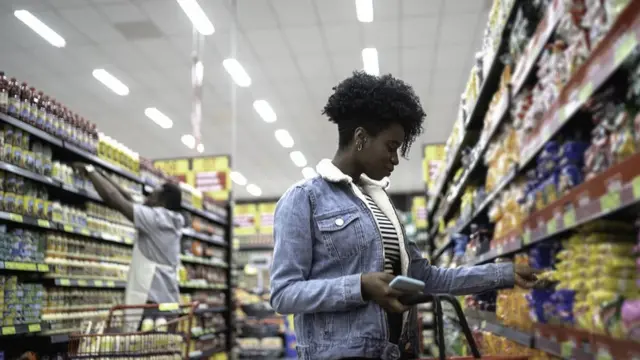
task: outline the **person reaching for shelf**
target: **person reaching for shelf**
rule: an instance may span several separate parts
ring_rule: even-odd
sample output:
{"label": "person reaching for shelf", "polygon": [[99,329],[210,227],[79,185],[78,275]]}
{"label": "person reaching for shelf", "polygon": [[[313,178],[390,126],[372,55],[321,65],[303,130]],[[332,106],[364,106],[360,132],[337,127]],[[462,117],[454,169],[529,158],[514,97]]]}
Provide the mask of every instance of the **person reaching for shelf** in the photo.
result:
{"label": "person reaching for shelf", "polygon": [[463,295],[515,286],[532,287],[536,280],[535,271],[528,267],[507,263],[448,269],[432,266],[422,255],[416,244],[408,240],[394,207],[385,189],[389,186],[388,177],[399,163],[399,155],[406,157],[413,142],[421,132],[425,114],[412,87],[391,75],[375,76],[358,71],[336,86],[323,111],[338,128],[338,149],[332,160],[322,160],[317,166],[317,176],[295,184],[280,199],[276,208],[274,223],[274,250],[271,273],[271,306],[280,314],[294,314],[298,357],[305,360],[342,359],[390,359],[411,358],[418,355],[419,338],[416,307],[410,309],[399,300],[403,293],[389,287],[389,283],[399,274],[425,282],[423,293]]}
{"label": "person reaching for shelf", "polygon": [[130,194],[113,181],[106,175],[97,170],[94,166],[81,163],[74,163],[73,167],[89,179],[100,196],[108,206],[120,212],[133,223],[138,233],[138,237],[134,244],[131,262],[127,280],[125,295],[125,305],[131,305],[169,303],[179,303],[179,287],[177,277],[177,270],[179,262],[181,230],[184,226],[184,218],[180,212],[181,206],[181,190],[176,184],[166,183],[152,193],[143,204],[134,203]]}

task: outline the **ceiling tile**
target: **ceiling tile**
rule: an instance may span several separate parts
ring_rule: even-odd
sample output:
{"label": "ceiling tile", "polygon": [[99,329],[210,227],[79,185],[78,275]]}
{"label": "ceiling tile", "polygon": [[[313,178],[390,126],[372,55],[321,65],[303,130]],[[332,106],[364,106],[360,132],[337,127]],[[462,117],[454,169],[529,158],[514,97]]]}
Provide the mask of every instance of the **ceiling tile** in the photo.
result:
{"label": "ceiling tile", "polygon": [[313,26],[311,27],[288,27],[283,29],[287,40],[290,45],[295,54],[316,54],[325,52],[321,30],[318,26]]}
{"label": "ceiling tile", "polygon": [[449,14],[453,14],[476,13],[483,11],[488,11],[491,6],[491,1],[481,0],[447,0],[443,1],[444,9],[445,13]]}
{"label": "ceiling tile", "polygon": [[[404,16],[414,17],[415,16],[419,16],[421,17],[426,15],[429,17],[435,16],[439,13],[443,6],[443,3],[448,2],[445,0],[402,0],[401,2],[402,12]],[[479,2],[482,0],[469,0],[472,2]]]}
{"label": "ceiling tile", "polygon": [[72,24],[81,32],[85,34],[94,41],[99,42],[104,42],[123,41],[124,37],[108,23],[104,16],[97,12],[94,8],[87,6],[84,7],[60,9],[60,15]]}
{"label": "ceiling tile", "polygon": [[393,47],[397,47],[401,46],[400,42],[398,21],[377,21],[373,23],[363,24],[365,47],[374,47],[378,48]]}
{"label": "ceiling tile", "polygon": [[363,44],[361,40],[361,27],[356,23],[351,24],[341,24],[328,27],[324,27],[324,31],[326,38],[329,52],[334,53],[338,53],[355,49],[363,49]]}
{"label": "ceiling tile", "polygon": [[409,47],[414,46],[427,45],[435,43],[437,38],[439,22],[440,20],[436,17],[419,17],[415,18],[404,18],[402,22],[402,46]]}
{"label": "ceiling tile", "polygon": [[253,0],[249,2],[243,1],[236,2],[238,3],[237,14],[238,20],[241,27],[246,30],[271,29],[278,27],[278,23],[269,3],[269,0]]}
{"label": "ceiling tile", "polygon": [[475,35],[475,29],[478,18],[477,14],[473,13],[468,13],[464,14],[445,15],[442,20],[439,42],[449,44],[469,43],[471,38],[473,39]]}
{"label": "ceiling tile", "polygon": [[356,24],[358,23],[356,13],[355,2],[351,0],[313,0],[318,11],[321,21],[325,26],[343,23],[349,23]]}
{"label": "ceiling tile", "polygon": [[143,10],[129,2],[118,2],[114,3],[107,3],[98,7],[99,11],[103,13],[110,21],[114,23],[125,22],[137,22],[144,21],[148,20],[148,18]]}
{"label": "ceiling tile", "polygon": [[317,20],[314,7],[312,1],[308,0],[271,0],[274,9],[280,24],[286,27],[292,26],[294,27],[311,26],[316,25]]}
{"label": "ceiling tile", "polygon": [[275,52],[276,53],[288,53],[289,51],[287,44],[285,41],[283,32],[278,29],[264,29],[266,30],[247,31],[246,36],[249,43],[257,53],[258,57],[263,58],[268,57]]}
{"label": "ceiling tile", "polygon": [[300,69],[303,77],[307,78],[312,77],[317,77],[333,79],[333,72],[329,60],[322,54],[318,54],[316,55],[311,55],[301,56],[297,57],[297,62]]}

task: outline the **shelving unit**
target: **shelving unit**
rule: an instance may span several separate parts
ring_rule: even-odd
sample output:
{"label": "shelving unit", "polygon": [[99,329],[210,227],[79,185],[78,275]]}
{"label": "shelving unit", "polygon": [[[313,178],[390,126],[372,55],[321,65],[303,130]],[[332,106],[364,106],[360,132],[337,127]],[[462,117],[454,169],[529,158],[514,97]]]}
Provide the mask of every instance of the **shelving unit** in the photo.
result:
{"label": "shelving unit", "polygon": [[[50,347],[65,352],[69,333],[80,330],[75,326],[68,326],[57,320],[23,321],[24,302],[33,301],[33,310],[29,310],[35,320],[61,318],[82,321],[85,317],[104,316],[110,307],[124,301],[124,291],[129,260],[113,257],[116,253],[129,254],[135,241],[135,230],[129,236],[116,231],[103,223],[97,225],[92,217],[86,215],[85,202],[105,206],[96,191],[61,180],[54,172],[46,175],[24,167],[3,156],[0,160],[0,173],[3,183],[3,199],[0,203],[1,237],[14,236],[16,241],[7,244],[15,247],[24,246],[28,235],[38,239],[28,243],[31,258],[23,259],[4,247],[0,248],[0,272],[3,315],[0,325],[0,349],[9,349],[6,344],[12,343],[11,349],[40,350]],[[182,243],[196,241],[212,251],[199,257],[184,252],[180,259],[184,266],[200,267],[221,272],[217,283],[198,278],[180,283],[181,296],[204,302],[196,312],[199,324],[208,324],[209,328],[200,326],[199,344],[203,349],[190,352],[193,359],[207,358],[218,353],[229,353],[233,347],[233,311],[234,296],[229,263],[233,263],[233,252],[231,248],[232,216],[229,205],[223,204],[207,203],[204,210],[185,203],[183,209],[188,218],[199,218],[201,225],[204,221],[213,232],[195,231],[190,220],[183,232]],[[0,126],[4,142],[7,129],[19,132],[51,148],[53,160],[65,165],[75,161],[86,162],[129,181],[142,190],[133,196],[139,200],[152,191],[155,184],[98,156],[14,117],[0,112]],[[70,217],[57,211],[46,213],[32,213],[18,206],[7,207],[7,178],[26,181],[41,189],[48,197],[43,203],[69,204],[76,209],[82,208],[82,221],[67,222]],[[72,305],[50,306],[54,300],[60,302],[71,296],[85,301],[102,296],[107,302],[96,302],[88,306]],[[106,277],[99,274],[103,269],[90,273],[88,269],[101,269],[106,265],[123,270],[115,277]],[[87,249],[108,249],[109,253],[89,253]],[[53,318],[47,314],[67,314]],[[23,304],[17,311],[13,304]],[[39,201],[39,195],[29,201]],[[75,273],[64,273],[72,268]],[[22,193],[18,193],[22,202]]]}
{"label": "shelving unit", "polygon": [[[436,196],[429,200],[431,261],[442,266],[479,265],[515,256],[517,261],[541,246],[560,246],[570,236],[584,232],[584,226],[595,224],[596,220],[617,220],[632,224],[640,204],[640,152],[636,136],[631,149],[620,156],[620,127],[611,126],[602,132],[602,123],[613,124],[614,119],[597,112],[599,104],[620,104],[617,120],[633,123],[639,109],[632,103],[635,98],[628,89],[637,85],[633,73],[638,65],[637,49],[640,42],[640,2],[631,1],[601,12],[586,7],[586,16],[608,16],[610,23],[594,35],[594,21],[605,19],[597,17],[583,23],[588,43],[568,43],[562,37],[572,29],[568,13],[579,14],[570,2],[554,0],[546,8],[519,57],[513,47],[512,32],[517,25],[519,8],[532,5],[516,0],[502,33],[498,54],[510,54],[512,60],[505,68],[514,70],[507,84],[498,85],[505,66],[492,61],[469,116],[463,117],[458,142],[449,147],[446,166],[439,178]],[[493,313],[471,309],[467,309],[467,316],[477,329],[556,357],[578,359],[620,359],[640,356],[639,343],[602,329],[598,332],[566,322],[558,326],[536,321],[527,331],[502,325]],[[492,179],[491,189],[485,191],[489,181],[488,172],[495,168],[495,164],[487,164],[492,145],[503,144],[510,131],[515,132],[518,145],[498,178]],[[573,160],[556,160],[568,154],[554,156],[554,146],[585,142],[586,154]],[[612,139],[607,165],[594,167],[592,158],[605,153],[593,139]],[[562,78],[553,97],[548,90],[554,83],[544,76]],[[566,172],[572,161],[578,162],[575,179]],[[501,221],[503,213],[510,213],[512,221]],[[546,66],[555,60],[559,61],[551,71]],[[561,282],[558,289],[567,290],[566,283]],[[633,138],[638,131],[637,127],[629,132]],[[550,185],[553,175],[559,180]],[[570,57],[580,51],[581,57]],[[520,194],[516,202],[513,194]],[[496,92],[502,92],[498,100]]]}

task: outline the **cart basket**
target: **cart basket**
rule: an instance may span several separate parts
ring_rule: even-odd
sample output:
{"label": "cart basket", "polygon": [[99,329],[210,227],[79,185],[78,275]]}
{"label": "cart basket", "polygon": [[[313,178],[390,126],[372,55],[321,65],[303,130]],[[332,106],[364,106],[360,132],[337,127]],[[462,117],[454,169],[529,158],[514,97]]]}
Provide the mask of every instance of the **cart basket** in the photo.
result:
{"label": "cart basket", "polygon": [[[456,359],[460,360],[471,359],[506,360],[528,360],[528,356],[481,356],[468,324],[466,318],[458,301],[453,295],[416,295],[405,298],[402,302],[406,305],[416,305],[422,303],[433,303],[434,315],[434,323],[436,332],[436,341],[439,352],[438,360],[452,360]],[[442,301],[448,302],[454,309],[459,320],[460,325],[470,348],[472,356],[462,357],[446,357],[443,326],[443,322]],[[419,360],[433,360],[424,358]]]}

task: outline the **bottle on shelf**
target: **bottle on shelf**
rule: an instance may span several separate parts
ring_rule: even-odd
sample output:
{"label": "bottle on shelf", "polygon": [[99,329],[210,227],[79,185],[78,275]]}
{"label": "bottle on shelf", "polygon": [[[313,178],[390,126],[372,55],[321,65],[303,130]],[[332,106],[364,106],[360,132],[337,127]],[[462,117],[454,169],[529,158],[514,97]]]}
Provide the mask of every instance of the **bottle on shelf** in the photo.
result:
{"label": "bottle on shelf", "polygon": [[19,89],[20,93],[20,102],[19,119],[27,123],[29,119],[30,110],[31,106],[31,93],[27,83],[23,81]]}
{"label": "bottle on shelf", "polygon": [[18,83],[16,78],[12,78],[8,84],[8,93],[9,99],[7,113],[12,116],[18,118],[19,116],[21,106],[20,91],[20,87]]}
{"label": "bottle on shelf", "polygon": [[8,82],[4,72],[0,71],[0,112],[5,113],[7,112],[8,108],[9,97],[8,92],[9,91],[8,86]]}
{"label": "bottle on shelf", "polygon": [[36,126],[39,104],[41,98],[40,97],[41,92],[37,92],[34,87],[30,87],[30,101],[29,106],[28,123],[33,126]]}

